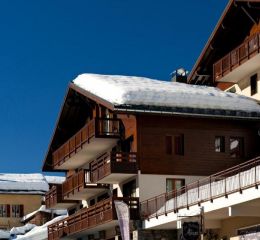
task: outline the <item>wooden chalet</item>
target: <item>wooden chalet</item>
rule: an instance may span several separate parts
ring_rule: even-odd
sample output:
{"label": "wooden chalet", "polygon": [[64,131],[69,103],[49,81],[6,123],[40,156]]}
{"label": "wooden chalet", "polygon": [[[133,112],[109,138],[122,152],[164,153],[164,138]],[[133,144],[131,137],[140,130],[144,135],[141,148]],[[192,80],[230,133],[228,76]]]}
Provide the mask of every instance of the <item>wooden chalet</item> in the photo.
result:
{"label": "wooden chalet", "polygon": [[[144,90],[148,85],[147,99],[152,91],[157,97],[158,89],[165,84],[165,89],[174,88],[174,83],[146,79],[142,84],[142,78],[82,74],[70,84],[43,164],[43,171],[62,171],[66,173],[66,181],[59,187],[55,186],[45,195],[48,208],[68,208],[70,216],[61,221],[49,226],[48,239],[72,239],[83,238],[114,239],[119,235],[117,219],[113,200],[122,200],[129,206],[131,222],[131,232],[139,227],[139,202],[162,193],[166,190],[171,191],[200,178],[234,165],[258,155],[260,151],[257,133],[259,126],[258,120],[260,111],[253,101],[245,100],[255,108],[254,112],[242,112],[235,108],[231,111],[226,109],[217,110],[195,107],[185,107],[159,106],[160,103],[152,105],[143,102],[138,105],[125,102],[119,104],[109,98],[109,96],[121,93],[123,88],[117,87],[120,82],[129,89],[132,89],[133,98],[137,98],[135,94],[139,94],[144,98]],[[92,77],[97,83],[98,92],[101,85],[106,87],[99,93],[89,87],[84,86],[85,82],[91,81]],[[196,102],[196,96],[188,102]],[[183,83],[181,90],[185,86],[192,87]],[[107,94],[106,90],[112,91]],[[129,96],[130,92],[125,95]]]}

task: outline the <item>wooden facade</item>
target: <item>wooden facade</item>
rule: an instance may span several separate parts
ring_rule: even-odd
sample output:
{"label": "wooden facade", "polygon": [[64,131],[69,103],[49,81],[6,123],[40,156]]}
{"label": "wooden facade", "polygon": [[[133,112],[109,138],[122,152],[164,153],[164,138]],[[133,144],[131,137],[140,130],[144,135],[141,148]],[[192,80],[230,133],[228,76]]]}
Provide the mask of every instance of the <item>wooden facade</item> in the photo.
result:
{"label": "wooden facade", "polygon": [[[222,170],[247,160],[260,154],[260,143],[257,135],[258,123],[238,121],[194,118],[172,117],[144,115],[137,116],[138,134],[138,147],[139,167],[142,173],[147,174],[161,174],[184,175],[191,175],[206,176]],[[180,135],[184,136],[184,150],[183,155],[178,155],[173,152],[170,156],[166,151],[166,137]],[[244,140],[244,156],[240,158],[231,158],[229,148],[229,141],[232,136],[242,137]],[[215,152],[214,143],[216,135],[225,137],[225,152]]]}

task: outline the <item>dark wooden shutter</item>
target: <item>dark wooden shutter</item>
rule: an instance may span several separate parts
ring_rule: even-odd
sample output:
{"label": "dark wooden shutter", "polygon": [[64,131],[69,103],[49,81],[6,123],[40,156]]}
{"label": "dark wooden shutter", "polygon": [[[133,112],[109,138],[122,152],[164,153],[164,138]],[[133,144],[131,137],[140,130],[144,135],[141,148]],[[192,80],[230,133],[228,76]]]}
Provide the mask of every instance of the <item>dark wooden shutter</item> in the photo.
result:
{"label": "dark wooden shutter", "polygon": [[20,217],[23,217],[24,215],[24,206],[22,205],[20,205]]}
{"label": "dark wooden shutter", "polygon": [[11,208],[10,210],[10,205],[6,205],[7,217],[10,217],[10,212]]}
{"label": "dark wooden shutter", "polygon": [[172,153],[172,136],[167,136],[166,135],[165,140],[166,154],[171,155]]}
{"label": "dark wooden shutter", "polygon": [[183,155],[184,153],[184,139],[183,135],[178,135],[174,137],[174,148],[175,154],[179,155]]}

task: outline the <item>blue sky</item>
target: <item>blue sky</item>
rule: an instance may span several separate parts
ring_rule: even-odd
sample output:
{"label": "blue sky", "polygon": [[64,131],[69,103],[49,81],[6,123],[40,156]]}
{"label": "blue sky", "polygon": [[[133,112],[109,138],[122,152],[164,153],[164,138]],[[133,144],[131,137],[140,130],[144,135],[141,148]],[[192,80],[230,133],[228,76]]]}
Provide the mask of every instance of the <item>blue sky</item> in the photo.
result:
{"label": "blue sky", "polygon": [[169,74],[178,67],[183,66],[190,70],[219,18],[228,0],[209,1],[205,0],[196,1],[192,0],[181,1],[169,0],[158,1],[154,0],[69,0],[25,0],[1,0],[0,5],[0,63],[1,85],[0,101],[1,105],[0,132],[0,172],[40,172],[42,163],[68,83],[79,74],[85,72],[105,74],[118,74],[144,76],[164,80],[170,80]]}

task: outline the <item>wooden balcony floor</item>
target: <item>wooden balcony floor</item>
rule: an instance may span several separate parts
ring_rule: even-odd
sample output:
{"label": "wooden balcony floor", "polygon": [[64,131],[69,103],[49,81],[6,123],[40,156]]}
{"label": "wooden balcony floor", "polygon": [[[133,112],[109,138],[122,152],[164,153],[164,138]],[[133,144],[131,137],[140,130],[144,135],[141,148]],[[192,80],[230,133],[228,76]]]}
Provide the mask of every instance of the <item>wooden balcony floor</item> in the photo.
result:
{"label": "wooden balcony floor", "polygon": [[118,138],[98,138],[94,137],[82,145],[82,148],[78,148],[77,152],[76,153],[72,153],[70,157],[67,157],[63,163],[59,165],[56,165],[54,169],[65,170],[75,169],[80,167],[88,163],[95,158],[101,153],[106,151],[116,145]]}

